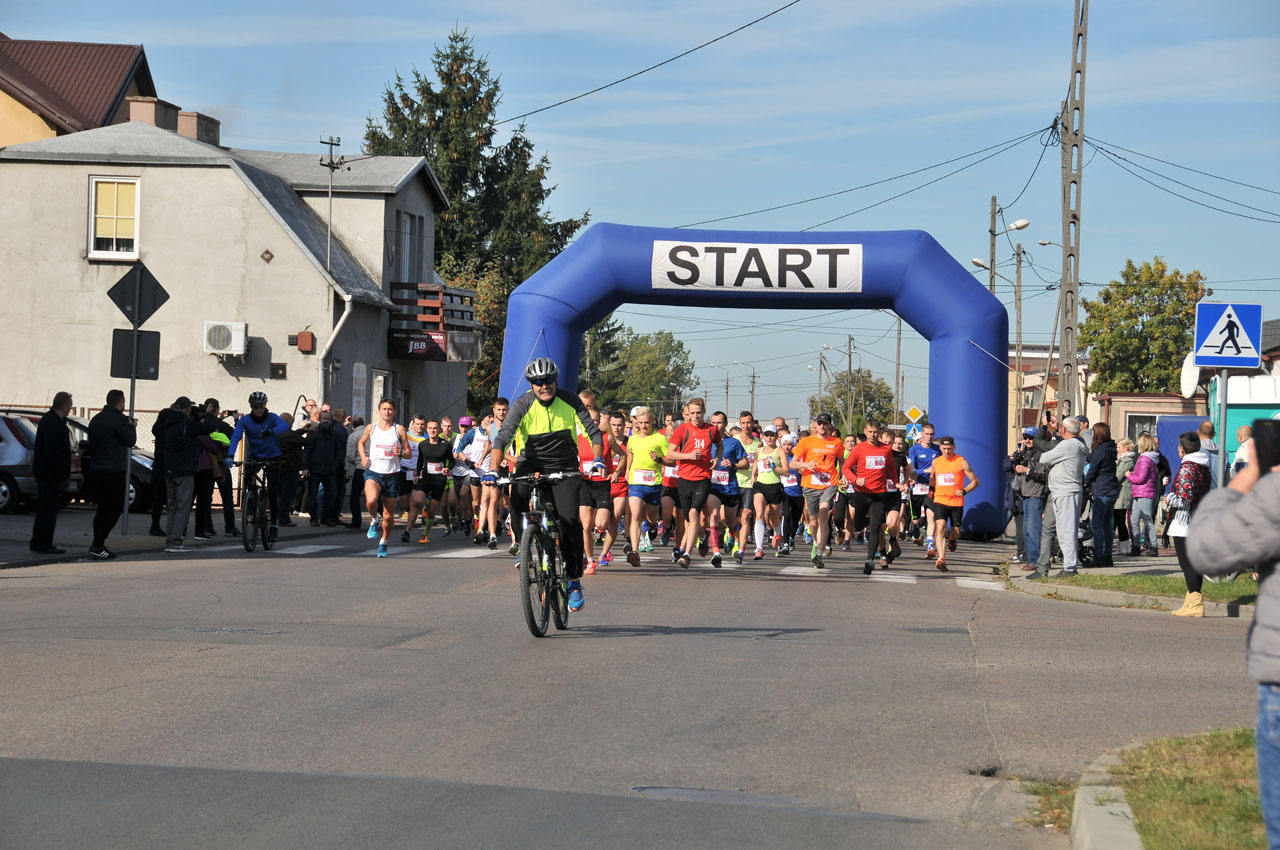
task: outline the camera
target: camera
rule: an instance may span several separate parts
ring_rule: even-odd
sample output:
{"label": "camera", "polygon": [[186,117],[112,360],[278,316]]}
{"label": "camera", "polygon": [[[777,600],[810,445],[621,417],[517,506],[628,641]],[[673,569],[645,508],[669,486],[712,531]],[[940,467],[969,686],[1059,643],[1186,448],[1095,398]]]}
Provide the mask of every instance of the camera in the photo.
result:
{"label": "camera", "polygon": [[1259,475],[1264,475],[1280,462],[1280,421],[1269,419],[1258,419],[1253,421],[1253,450],[1254,462],[1259,466]]}

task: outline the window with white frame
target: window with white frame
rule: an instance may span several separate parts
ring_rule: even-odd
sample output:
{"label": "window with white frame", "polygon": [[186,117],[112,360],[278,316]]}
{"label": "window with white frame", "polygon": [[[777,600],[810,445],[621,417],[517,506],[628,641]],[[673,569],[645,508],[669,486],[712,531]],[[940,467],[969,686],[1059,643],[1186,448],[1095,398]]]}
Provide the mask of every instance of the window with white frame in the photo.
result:
{"label": "window with white frame", "polygon": [[119,177],[90,177],[90,194],[88,256],[92,259],[137,259],[138,250],[139,178]]}

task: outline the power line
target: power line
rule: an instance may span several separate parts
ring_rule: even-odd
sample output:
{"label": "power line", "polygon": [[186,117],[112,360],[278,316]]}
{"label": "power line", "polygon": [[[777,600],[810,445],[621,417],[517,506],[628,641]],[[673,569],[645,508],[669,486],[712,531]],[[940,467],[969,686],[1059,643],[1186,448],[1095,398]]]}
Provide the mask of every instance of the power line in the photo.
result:
{"label": "power line", "polygon": [[1024,141],[1043,131],[1037,130],[1024,135],[921,168],[858,186],[800,200],[732,215],[709,219],[675,226],[679,228],[685,228],[720,222],[784,209],[850,193],[924,172],[968,158],[1011,143]]}
{"label": "power line", "polygon": [[[1061,140],[1057,122],[1057,115],[1054,122],[1047,128],[1041,132],[1040,141],[1042,148],[1036,164],[1020,192],[1008,205],[1009,209],[1014,206],[1026,191],[1037,172],[1049,147],[1059,145]],[[1003,219],[1004,206],[1000,210]]]}
{"label": "power line", "polygon": [[710,45],[729,37],[769,18],[802,1],[792,0],[784,5],[750,22],[670,58],[624,77],[580,94],[516,116],[495,122],[494,127],[525,118],[581,99],[632,79],[689,55]]}
{"label": "power line", "polygon": [[1177,168],[1199,174],[1222,181],[1272,194],[1280,195],[1280,191],[1250,184],[1217,175],[1204,171],[1175,163],[1149,155],[1091,136],[1090,140],[1106,146],[1120,150]]}
{"label": "power line", "polygon": [[1021,144],[1035,135],[1034,132],[988,155],[948,173],[885,199],[837,217],[803,228],[801,232],[809,231],[841,220],[900,198],[959,173],[1009,150]]}

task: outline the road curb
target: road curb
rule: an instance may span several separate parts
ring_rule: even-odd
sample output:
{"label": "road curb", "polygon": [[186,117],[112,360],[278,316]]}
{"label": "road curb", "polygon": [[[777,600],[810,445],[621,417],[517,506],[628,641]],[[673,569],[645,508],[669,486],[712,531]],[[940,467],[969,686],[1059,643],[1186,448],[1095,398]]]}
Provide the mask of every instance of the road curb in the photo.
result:
{"label": "road curb", "polygon": [[1105,753],[1093,762],[1079,780],[1072,812],[1071,838],[1073,850],[1142,850],[1142,844],[1134,820],[1134,815],[1126,799],[1124,788],[1113,784],[1115,780],[1109,769],[1120,761],[1120,750],[1112,750]]}
{"label": "road curb", "polygon": [[[1023,576],[1012,576],[1010,582],[1016,590],[1043,597],[1053,595],[1075,601],[1111,607],[1156,608],[1171,610],[1171,604],[1180,600],[1169,597],[1139,594],[1135,594],[1081,587],[1067,584],[1059,584],[1052,581],[1033,581]],[[1254,604],[1212,602],[1205,600],[1204,604],[1206,616],[1229,618],[1254,618]]]}
{"label": "road curb", "polygon": [[[0,562],[0,571],[54,565],[82,563],[108,563],[90,557],[86,550],[75,553],[69,552],[64,555],[49,557],[35,557],[4,562]],[[349,530],[341,526],[336,528],[308,530],[300,533],[292,533],[280,539],[285,545],[293,541],[333,536]],[[155,556],[164,554],[164,541],[157,538],[159,542],[154,546],[116,550],[116,561],[135,556]],[[199,555],[200,550],[198,546],[192,555]],[[240,540],[237,536],[226,540]]]}

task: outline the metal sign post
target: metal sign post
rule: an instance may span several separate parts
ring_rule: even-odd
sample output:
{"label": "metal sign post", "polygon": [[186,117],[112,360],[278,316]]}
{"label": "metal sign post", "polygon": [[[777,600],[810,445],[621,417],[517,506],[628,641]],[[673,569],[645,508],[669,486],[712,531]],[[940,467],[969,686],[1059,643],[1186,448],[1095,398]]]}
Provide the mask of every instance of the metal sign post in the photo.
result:
{"label": "metal sign post", "polygon": [[[138,358],[139,324],[137,318],[140,310],[141,292],[141,264],[134,269],[135,278],[133,315],[131,319],[132,331],[132,343],[129,394],[129,418],[136,431],[135,404],[136,383],[138,371]],[[122,534],[127,535],[129,528],[129,516],[131,512],[131,505],[128,497],[131,483],[133,446],[127,449],[124,488],[124,508],[122,520]]]}

